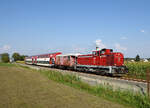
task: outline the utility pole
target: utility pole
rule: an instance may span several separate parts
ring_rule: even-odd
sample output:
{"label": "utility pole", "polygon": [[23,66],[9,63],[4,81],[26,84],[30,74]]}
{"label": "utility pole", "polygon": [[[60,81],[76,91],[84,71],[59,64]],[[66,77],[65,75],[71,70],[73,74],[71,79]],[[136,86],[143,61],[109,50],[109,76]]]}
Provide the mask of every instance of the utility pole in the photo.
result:
{"label": "utility pole", "polygon": [[150,71],[148,67],[147,71],[147,75],[146,73],[147,79],[147,92],[149,98],[150,96]]}

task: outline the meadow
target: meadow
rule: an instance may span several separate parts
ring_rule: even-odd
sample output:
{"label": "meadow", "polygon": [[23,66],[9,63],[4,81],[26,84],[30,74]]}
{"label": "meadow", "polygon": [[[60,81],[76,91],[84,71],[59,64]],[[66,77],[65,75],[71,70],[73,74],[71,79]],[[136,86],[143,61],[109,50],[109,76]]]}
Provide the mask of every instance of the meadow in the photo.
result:
{"label": "meadow", "polygon": [[[126,108],[126,106],[101,98],[95,96],[86,92],[82,91],[78,89],[74,89],[74,88],[61,83],[56,82],[59,81],[65,83],[70,84],[74,82],[78,82],[79,84],[79,79],[72,76],[62,76],[61,74],[52,72],[49,77],[53,78],[53,80],[49,80],[47,75],[46,76],[42,74],[47,74],[47,71],[39,71],[25,67],[26,66],[20,66],[16,64],[4,63],[0,63],[0,108],[100,108],[109,108],[110,105],[113,108]],[[48,72],[51,73],[51,71]]]}
{"label": "meadow", "polygon": [[[46,90],[50,85],[48,84],[52,84],[51,80],[57,83],[60,83],[64,85],[69,86],[76,89],[80,90],[86,93],[88,93],[97,97],[100,97],[100,99],[109,101],[110,102],[117,103],[126,107],[141,108],[148,108],[150,107],[150,103],[149,99],[146,94],[142,95],[140,93],[136,93],[136,94],[130,91],[122,91],[118,89],[119,90],[113,90],[111,86],[105,86],[101,85],[97,86],[92,86],[88,84],[81,81],[79,77],[71,75],[65,74],[65,75],[60,73],[60,72],[49,70],[35,70],[22,66],[16,65],[18,64],[0,63],[0,66],[1,80],[4,81],[3,78],[8,77],[8,74],[10,78],[6,78],[9,79],[10,79],[11,83],[13,81],[17,81],[13,83],[13,89],[19,86],[17,82],[21,83],[22,82],[23,83],[20,90],[22,90],[23,90],[21,94],[26,96],[28,96],[28,92],[27,91],[26,95],[24,94],[24,90],[27,90],[27,88],[31,88],[26,86],[29,85],[28,83],[30,83],[30,85],[35,88],[33,85],[34,85],[38,84],[36,88],[39,89],[39,81],[44,81],[43,85],[45,82],[45,78],[48,78],[50,81],[46,83],[47,85],[44,85],[40,88],[46,87]],[[31,93],[29,95],[33,95],[33,97],[37,97],[34,95],[38,93],[35,93],[35,91],[42,91],[40,90],[35,90],[29,89],[29,90]],[[2,91],[11,90],[7,92],[12,92],[10,86],[7,86],[9,87],[4,90]],[[49,94],[50,97],[51,95],[49,91],[50,90],[51,91],[50,87],[49,90],[44,93],[45,94]],[[129,67],[131,64],[131,66],[129,69],[133,66],[133,63],[128,63]],[[31,103],[26,102],[25,105],[30,105]],[[135,66],[141,63],[134,63]],[[41,101],[40,105],[42,105],[44,103]],[[16,103],[18,107],[18,104],[20,105],[20,103],[17,103]],[[48,103],[50,101],[52,101],[48,99]],[[22,100],[21,103],[24,102],[24,100]],[[26,88],[22,89],[23,87],[27,87]],[[134,74],[136,73],[133,73],[131,70],[132,74]],[[14,103],[10,103],[13,105],[14,105]],[[33,84],[31,85],[31,84],[33,81]],[[17,93],[16,91],[13,92]],[[0,92],[1,93],[3,94],[3,92]],[[56,87],[53,88],[56,89]],[[2,98],[3,100],[2,96],[0,99]],[[18,100],[20,97],[18,98],[17,96]],[[3,81],[2,84],[4,83]],[[5,83],[4,86],[5,88]],[[40,94],[39,97],[41,96]],[[25,82],[25,86],[24,84]]]}

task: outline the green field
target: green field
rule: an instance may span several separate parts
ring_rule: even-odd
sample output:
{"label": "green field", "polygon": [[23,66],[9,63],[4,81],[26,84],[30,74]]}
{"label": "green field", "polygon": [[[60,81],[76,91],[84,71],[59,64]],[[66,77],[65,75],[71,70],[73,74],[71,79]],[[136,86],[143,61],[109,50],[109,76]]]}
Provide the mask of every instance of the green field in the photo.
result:
{"label": "green field", "polygon": [[150,62],[125,62],[125,64],[129,70],[128,76],[142,79],[146,79],[146,75],[147,69],[150,69]]}

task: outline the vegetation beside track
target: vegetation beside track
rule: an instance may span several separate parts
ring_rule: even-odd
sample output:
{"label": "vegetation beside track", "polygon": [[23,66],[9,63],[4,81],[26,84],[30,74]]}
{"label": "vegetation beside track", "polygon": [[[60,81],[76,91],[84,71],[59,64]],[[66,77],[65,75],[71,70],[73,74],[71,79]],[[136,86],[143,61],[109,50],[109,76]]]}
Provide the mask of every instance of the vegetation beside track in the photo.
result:
{"label": "vegetation beside track", "polygon": [[101,86],[103,85],[95,86],[91,86],[88,84],[81,81],[78,77],[70,75],[64,75],[56,71],[42,70],[40,70],[40,73],[44,74],[46,76],[51,80],[58,81],[56,82],[62,83],[66,85],[68,85],[75,88],[82,90],[95,95],[106,99],[109,100],[119,103],[129,106],[135,107],[138,108],[149,108],[150,106],[150,100],[146,95],[144,96],[139,93],[135,94],[129,91],[125,91],[117,90],[114,91],[110,86]]}
{"label": "vegetation beside track", "polygon": [[16,63],[26,64],[25,63],[25,61],[16,61]]}
{"label": "vegetation beside track", "polygon": [[125,62],[125,64],[129,70],[129,73],[126,75],[124,75],[130,77],[135,78],[142,79],[146,80],[146,75],[147,69],[150,69],[150,62]]}

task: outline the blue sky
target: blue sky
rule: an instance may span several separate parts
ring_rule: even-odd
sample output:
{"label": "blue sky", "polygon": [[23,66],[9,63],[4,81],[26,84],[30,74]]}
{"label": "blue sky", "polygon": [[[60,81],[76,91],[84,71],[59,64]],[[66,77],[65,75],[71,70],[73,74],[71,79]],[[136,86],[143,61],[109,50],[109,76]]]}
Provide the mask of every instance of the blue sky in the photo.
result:
{"label": "blue sky", "polygon": [[57,51],[61,51],[65,53],[89,53],[94,50],[97,44],[101,48],[105,47],[114,49],[114,51],[124,52],[125,57],[134,57],[138,54],[142,57],[150,57],[150,0],[0,0],[0,53],[7,52],[11,54],[14,52],[18,52],[22,54],[31,55],[53,52]]}

